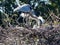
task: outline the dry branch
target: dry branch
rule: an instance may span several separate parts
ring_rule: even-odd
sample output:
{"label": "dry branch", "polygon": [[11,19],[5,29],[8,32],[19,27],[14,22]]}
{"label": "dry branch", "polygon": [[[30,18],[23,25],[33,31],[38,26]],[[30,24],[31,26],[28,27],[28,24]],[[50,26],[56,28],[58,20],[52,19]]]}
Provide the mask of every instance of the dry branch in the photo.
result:
{"label": "dry branch", "polygon": [[[60,40],[59,36],[60,37],[59,35],[60,35],[60,26],[59,25],[53,28],[51,31],[49,28],[44,28],[44,27],[38,29],[24,28],[24,27],[9,27],[5,29],[2,28],[1,30],[2,30],[3,33],[0,34],[0,36],[1,38],[0,38],[1,40],[0,41],[1,43],[5,43],[7,45],[9,44],[9,45],[12,44],[12,45],[17,45],[21,43],[21,45],[28,45],[28,44],[32,44],[33,43],[33,45],[35,45],[35,44],[38,45],[39,44],[39,45],[42,44],[43,45],[49,44],[50,45],[52,43],[52,45],[54,44],[55,45],[54,43],[55,43],[59,45],[59,43],[56,43],[58,41],[58,39]],[[55,36],[58,36],[58,37],[55,37]],[[54,40],[57,40],[54,42]],[[4,37],[3,39],[2,37]],[[49,41],[51,41],[50,43]],[[14,44],[13,42],[15,42]],[[25,43],[23,44],[23,42]],[[36,42],[38,43],[36,44]],[[27,42],[28,44],[26,44]],[[4,36],[1,35],[4,35]],[[59,29],[57,30],[57,29]],[[50,40],[50,39],[52,39]],[[37,40],[39,40],[37,41]],[[46,41],[48,41],[46,42]],[[19,42],[21,42],[19,43]],[[0,32],[1,32],[1,31]],[[57,34],[58,34],[58,35]],[[58,38],[58,39],[57,39]],[[43,43],[43,44],[42,44]]]}

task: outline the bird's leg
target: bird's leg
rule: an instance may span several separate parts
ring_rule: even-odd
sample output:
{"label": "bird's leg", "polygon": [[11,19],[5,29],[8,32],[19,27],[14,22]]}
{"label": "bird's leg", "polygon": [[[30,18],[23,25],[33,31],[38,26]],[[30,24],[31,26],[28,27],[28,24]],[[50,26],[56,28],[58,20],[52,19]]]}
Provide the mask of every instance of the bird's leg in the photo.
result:
{"label": "bird's leg", "polygon": [[18,25],[20,25],[18,21],[20,18],[20,16],[19,16],[16,21]]}
{"label": "bird's leg", "polygon": [[25,24],[24,19],[23,17],[23,24]]}
{"label": "bird's leg", "polygon": [[37,21],[38,29],[40,26],[40,20],[39,19],[35,20]]}
{"label": "bird's leg", "polygon": [[29,26],[29,21],[27,16],[26,19],[26,25]]}
{"label": "bird's leg", "polygon": [[28,13],[24,14],[26,15],[25,19],[26,17],[26,26],[29,27],[30,27],[29,20],[29,14]]}
{"label": "bird's leg", "polygon": [[25,20],[26,18],[23,17],[22,21],[23,21],[22,25],[23,25],[24,28],[26,23]]}

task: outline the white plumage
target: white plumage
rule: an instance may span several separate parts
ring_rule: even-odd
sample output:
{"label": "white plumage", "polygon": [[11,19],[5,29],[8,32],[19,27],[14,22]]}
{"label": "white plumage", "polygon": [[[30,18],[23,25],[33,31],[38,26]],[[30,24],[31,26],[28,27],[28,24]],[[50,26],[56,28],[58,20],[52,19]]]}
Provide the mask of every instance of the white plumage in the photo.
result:
{"label": "white plumage", "polygon": [[20,16],[24,18],[28,17],[29,16],[28,12],[27,14],[25,13],[21,13]]}
{"label": "white plumage", "polygon": [[[40,23],[41,24],[46,23],[45,22],[45,20],[40,16],[38,17],[37,18],[41,21],[38,21],[38,24]],[[35,24],[32,29],[35,29],[40,28],[40,25],[38,25]],[[42,22],[43,23],[41,23],[41,22]]]}
{"label": "white plumage", "polygon": [[45,21],[41,16],[40,16],[37,18],[42,21],[43,24]]}
{"label": "white plumage", "polygon": [[24,18],[25,18],[25,17],[24,13],[21,13],[20,16]]}

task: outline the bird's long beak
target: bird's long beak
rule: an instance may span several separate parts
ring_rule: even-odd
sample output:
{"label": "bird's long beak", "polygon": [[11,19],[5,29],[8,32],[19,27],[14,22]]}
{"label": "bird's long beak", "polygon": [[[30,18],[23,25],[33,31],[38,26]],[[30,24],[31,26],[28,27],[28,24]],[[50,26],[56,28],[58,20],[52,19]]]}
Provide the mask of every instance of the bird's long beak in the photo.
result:
{"label": "bird's long beak", "polygon": [[20,6],[16,8],[12,11],[14,12],[19,10],[20,8]]}

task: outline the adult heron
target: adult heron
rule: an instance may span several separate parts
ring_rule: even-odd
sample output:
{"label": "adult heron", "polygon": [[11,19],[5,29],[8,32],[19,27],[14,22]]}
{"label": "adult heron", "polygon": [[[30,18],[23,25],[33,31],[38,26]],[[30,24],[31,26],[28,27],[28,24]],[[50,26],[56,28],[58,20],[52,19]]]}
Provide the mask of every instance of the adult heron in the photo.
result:
{"label": "adult heron", "polygon": [[13,10],[15,11],[13,12],[22,12],[20,16],[23,16],[21,17],[26,18],[26,24],[30,25],[29,24],[29,20],[31,19],[36,21],[37,22],[37,26],[40,26],[40,19],[43,23],[42,19],[43,20],[42,16],[41,18],[36,16],[33,12],[31,6],[28,4],[19,5],[19,2],[18,4],[19,6]]}

